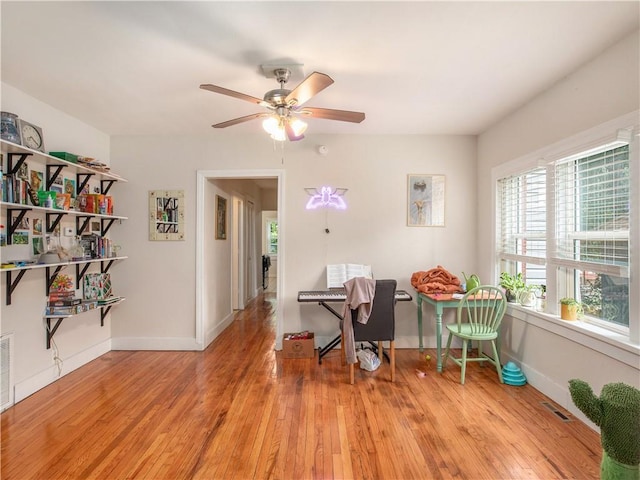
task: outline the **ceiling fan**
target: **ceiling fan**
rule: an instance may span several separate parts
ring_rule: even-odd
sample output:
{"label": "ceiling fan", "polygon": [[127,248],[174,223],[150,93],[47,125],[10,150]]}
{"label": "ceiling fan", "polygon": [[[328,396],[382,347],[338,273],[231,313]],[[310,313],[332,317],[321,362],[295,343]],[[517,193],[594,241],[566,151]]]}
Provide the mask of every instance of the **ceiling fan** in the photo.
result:
{"label": "ceiling fan", "polygon": [[263,127],[275,140],[283,141],[287,138],[291,141],[301,140],[307,125],[300,117],[307,117],[358,123],[362,122],[365,118],[365,114],[361,112],[310,107],[303,107],[304,103],[335,82],[328,75],[318,72],[313,72],[292,90],[285,89],[285,85],[290,78],[291,72],[288,68],[276,68],[273,72],[276,79],[280,84],[280,88],[266,92],[262,99],[210,84],[201,84],[200,88],[206,90],[244,100],[266,108],[271,111],[252,114],[212,125],[215,128],[224,128],[259,118],[264,118]]}

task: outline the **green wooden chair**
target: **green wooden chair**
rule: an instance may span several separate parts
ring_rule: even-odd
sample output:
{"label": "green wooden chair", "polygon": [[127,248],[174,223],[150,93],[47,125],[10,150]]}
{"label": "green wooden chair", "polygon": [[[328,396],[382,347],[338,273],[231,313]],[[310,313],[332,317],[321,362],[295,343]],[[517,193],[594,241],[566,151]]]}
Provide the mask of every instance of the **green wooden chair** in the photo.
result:
{"label": "green wooden chair", "polygon": [[[457,309],[457,322],[445,326],[450,331],[443,363],[443,371],[447,362],[453,337],[459,337],[462,341],[462,358],[450,358],[461,367],[460,383],[464,385],[466,366],[467,362],[488,362],[493,364],[496,368],[500,382],[504,384],[496,341],[504,314],[506,310],[506,300],[501,289],[493,286],[480,286],[467,292],[460,302]],[[478,357],[467,358],[468,345],[469,341],[478,341]],[[482,341],[490,341],[493,351],[493,359],[482,352]]]}

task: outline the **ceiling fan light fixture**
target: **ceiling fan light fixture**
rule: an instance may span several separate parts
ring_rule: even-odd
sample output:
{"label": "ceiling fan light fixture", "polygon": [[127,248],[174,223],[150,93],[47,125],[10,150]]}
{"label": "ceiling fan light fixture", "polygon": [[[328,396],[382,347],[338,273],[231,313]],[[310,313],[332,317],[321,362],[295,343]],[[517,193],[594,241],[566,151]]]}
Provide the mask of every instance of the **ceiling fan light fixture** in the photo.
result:
{"label": "ceiling fan light fixture", "polygon": [[289,123],[296,137],[300,136],[306,131],[307,127],[307,123],[298,118],[290,118]]}
{"label": "ceiling fan light fixture", "polygon": [[286,134],[284,128],[280,128],[280,129],[275,132],[276,133],[271,134],[271,138],[276,141],[284,142],[286,139]]}
{"label": "ceiling fan light fixture", "polygon": [[262,123],[263,129],[268,133],[272,135],[276,134],[279,131],[284,131],[283,127],[282,127],[279,119],[275,116],[268,116]]}

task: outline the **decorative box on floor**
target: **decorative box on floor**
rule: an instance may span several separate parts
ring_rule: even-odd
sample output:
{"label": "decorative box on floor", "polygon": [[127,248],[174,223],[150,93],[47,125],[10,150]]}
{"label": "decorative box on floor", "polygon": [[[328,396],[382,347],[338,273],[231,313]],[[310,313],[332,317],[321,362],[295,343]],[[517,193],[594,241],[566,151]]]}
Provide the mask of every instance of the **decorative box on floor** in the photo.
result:
{"label": "decorative box on floor", "polygon": [[285,333],[283,336],[283,348],[282,352],[283,358],[313,358],[315,351],[314,332],[303,331],[305,332],[293,333]]}

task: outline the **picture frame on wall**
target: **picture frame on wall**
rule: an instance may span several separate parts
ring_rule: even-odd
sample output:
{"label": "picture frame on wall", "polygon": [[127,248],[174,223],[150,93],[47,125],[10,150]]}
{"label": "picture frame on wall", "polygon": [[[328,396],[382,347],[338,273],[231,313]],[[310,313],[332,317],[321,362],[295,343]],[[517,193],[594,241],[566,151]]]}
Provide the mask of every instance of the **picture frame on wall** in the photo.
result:
{"label": "picture frame on wall", "polygon": [[440,227],[445,226],[445,175],[421,174],[409,174],[407,184],[407,226],[432,227]]}
{"label": "picture frame on wall", "polygon": [[149,192],[149,239],[153,241],[185,241],[185,205],[184,190],[154,190]]}
{"label": "picture frame on wall", "polygon": [[215,235],[215,239],[226,240],[227,236],[226,234],[227,222],[227,199],[216,194],[216,220]]}

